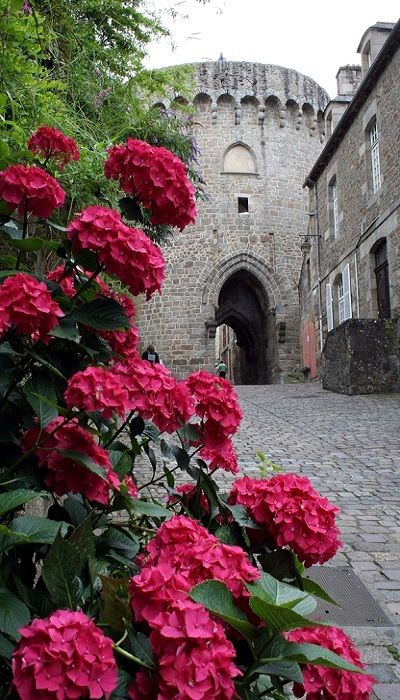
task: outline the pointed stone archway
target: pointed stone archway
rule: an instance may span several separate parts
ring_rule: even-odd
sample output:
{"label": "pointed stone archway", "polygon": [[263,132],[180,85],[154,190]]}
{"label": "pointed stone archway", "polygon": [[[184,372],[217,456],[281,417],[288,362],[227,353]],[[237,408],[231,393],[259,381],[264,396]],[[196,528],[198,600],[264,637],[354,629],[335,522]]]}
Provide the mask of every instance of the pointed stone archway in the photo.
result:
{"label": "pointed stone archway", "polygon": [[[235,333],[239,350],[239,358],[235,365],[235,383],[246,384],[266,384],[276,382],[279,378],[278,348],[276,322],[281,304],[281,294],[282,278],[279,284],[273,273],[259,256],[244,251],[220,261],[204,282],[202,295],[203,311],[206,315],[205,323],[211,343],[215,335],[215,328],[224,324],[231,327]],[[209,345],[210,356],[213,351]]]}
{"label": "pointed stone archway", "polygon": [[247,270],[241,269],[230,276],[223,285],[219,293],[218,304],[215,314],[215,321],[217,326],[225,324],[232,328],[236,336],[238,359],[235,370],[235,383],[242,384],[266,384],[272,382],[271,351],[269,345],[273,342],[269,335],[269,306],[268,297],[258,279]]}

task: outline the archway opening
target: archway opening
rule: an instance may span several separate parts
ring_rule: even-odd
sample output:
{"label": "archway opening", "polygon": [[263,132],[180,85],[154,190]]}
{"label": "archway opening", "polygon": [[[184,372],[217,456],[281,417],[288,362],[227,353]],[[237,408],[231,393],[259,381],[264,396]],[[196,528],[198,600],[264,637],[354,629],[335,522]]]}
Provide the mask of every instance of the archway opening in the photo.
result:
{"label": "archway opening", "polygon": [[[268,297],[259,280],[247,270],[242,269],[230,276],[220,290],[215,318],[217,326],[222,328],[219,333],[219,347],[217,351],[221,356],[225,352],[225,356],[231,363],[229,375],[234,384],[267,384],[272,382],[273,348],[272,336],[273,332],[273,319],[269,309]],[[231,333],[224,331],[224,326],[233,329]],[[224,347],[224,339],[228,341]]]}

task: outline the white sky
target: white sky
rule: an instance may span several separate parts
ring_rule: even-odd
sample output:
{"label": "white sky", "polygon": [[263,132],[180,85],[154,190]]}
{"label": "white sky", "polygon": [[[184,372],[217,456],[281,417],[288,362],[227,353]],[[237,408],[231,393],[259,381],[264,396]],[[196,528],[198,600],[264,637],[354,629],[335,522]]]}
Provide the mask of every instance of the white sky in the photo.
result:
{"label": "white sky", "polygon": [[294,69],[316,80],[333,98],[336,94],[336,74],[340,65],[360,63],[356,49],[365,29],[379,21],[396,22],[400,15],[400,3],[396,0],[336,0],[329,2],[286,0],[211,0],[209,5],[204,6],[192,0],[148,0],[148,5],[160,9],[173,6],[181,13],[187,15],[187,20],[164,18],[164,22],[171,31],[176,48],[172,50],[170,41],[163,40],[150,46],[146,67],[153,68],[209,60],[217,60],[221,52],[227,60],[245,61],[275,64]]}

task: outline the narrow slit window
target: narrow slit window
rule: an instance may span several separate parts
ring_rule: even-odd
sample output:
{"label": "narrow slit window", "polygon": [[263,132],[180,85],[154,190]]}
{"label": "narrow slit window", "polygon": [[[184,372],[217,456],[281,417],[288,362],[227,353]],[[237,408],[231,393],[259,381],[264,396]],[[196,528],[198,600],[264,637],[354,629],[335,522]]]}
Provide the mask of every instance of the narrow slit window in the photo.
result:
{"label": "narrow slit window", "polygon": [[379,137],[377,125],[376,121],[375,121],[369,131],[371,165],[372,185],[373,193],[375,193],[380,189],[381,185],[381,172],[380,168],[379,147]]}
{"label": "narrow slit window", "polygon": [[248,213],[249,209],[248,198],[246,197],[238,197],[238,213]]}

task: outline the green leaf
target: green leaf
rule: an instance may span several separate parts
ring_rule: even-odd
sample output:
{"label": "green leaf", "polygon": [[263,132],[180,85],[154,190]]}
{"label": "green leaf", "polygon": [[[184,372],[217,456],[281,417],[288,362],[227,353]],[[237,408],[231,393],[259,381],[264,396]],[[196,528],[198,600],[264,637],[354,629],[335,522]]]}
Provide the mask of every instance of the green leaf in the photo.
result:
{"label": "green leaf", "polygon": [[302,581],[305,592],[306,591],[339,607],[341,607],[321,586],[314,581],[306,577],[302,577]]}
{"label": "green leaf", "polygon": [[70,314],[68,318],[85,325],[98,330],[121,330],[130,328],[130,322],[120,304],[114,300],[105,297],[101,297],[79,306]]}
{"label": "green leaf", "polygon": [[245,614],[234,604],[232,594],[222,582],[213,580],[208,580],[194,587],[189,594],[192,600],[201,604],[208,610],[230,624],[236,630],[244,637],[250,639],[254,638],[257,633],[257,628],[252,625],[247,619]]}
{"label": "green leaf", "polygon": [[72,450],[60,449],[56,449],[60,454],[74,462],[84,467],[104,480],[106,480],[106,472],[103,466],[97,464],[86,455],[76,451]]}
{"label": "green leaf", "polygon": [[21,516],[12,520],[10,527],[18,536],[22,534],[21,543],[29,542],[30,543],[51,544],[59,531],[66,532],[69,526],[68,523],[46,519],[38,516]]}
{"label": "green leaf", "polygon": [[24,504],[41,496],[43,494],[39,492],[26,489],[16,489],[18,490],[11,491],[4,493],[0,494],[0,515],[13,510]]}
{"label": "green leaf", "polygon": [[86,507],[84,504],[83,499],[81,494],[70,494],[66,499],[63,504],[63,505],[69,516],[73,525],[76,526],[80,525],[87,518],[88,512]]}
{"label": "green leaf", "polygon": [[151,668],[154,666],[153,651],[151,645],[147,636],[129,626],[128,631],[128,637],[132,653],[143,662],[146,667]]}
{"label": "green leaf", "polygon": [[8,341],[4,341],[4,342],[0,344],[0,354],[16,356],[22,357],[23,353],[19,352],[13,348],[9,342]]}
{"label": "green leaf", "polygon": [[231,529],[228,525],[224,525],[219,527],[214,531],[214,535],[223,543],[235,546],[239,544],[237,539]]}
{"label": "green leaf", "polygon": [[258,673],[262,674],[275,675],[299,683],[303,682],[303,677],[300,666],[298,664],[291,661],[282,661],[276,660],[262,665],[256,669]]}
{"label": "green leaf", "polygon": [[264,571],[266,571],[277,579],[281,580],[285,578],[294,579],[296,576],[296,569],[297,561],[294,554],[291,550],[279,549],[272,552],[262,554],[259,558],[259,562]]}
{"label": "green leaf", "polygon": [[311,664],[336,669],[346,670],[363,674],[369,673],[368,671],[352,664],[340,656],[323,647],[316,645],[307,643],[303,644],[291,642],[288,641],[282,654],[285,659],[289,659],[301,664]]}
{"label": "green leaf", "polygon": [[46,218],[45,223],[46,223],[52,228],[53,228],[58,231],[65,232],[67,232],[67,228],[65,228],[65,227],[55,223],[50,220],[47,220]]}
{"label": "green leaf", "polygon": [[74,609],[81,603],[83,586],[82,578],[90,557],[93,557],[95,552],[91,522],[89,518],[75,530],[69,540],[64,539],[58,534],[44,562],[42,570],[42,576],[46,586],[55,604],[59,606],[65,606]]}
{"label": "green leaf", "polygon": [[48,360],[35,351],[31,349],[32,350],[28,350],[28,355],[32,356],[32,357],[42,365],[43,365],[49,369],[53,373],[60,377],[64,380],[66,380],[66,377]]}
{"label": "green leaf", "polygon": [[274,632],[293,629],[301,627],[323,626],[323,623],[312,621],[294,611],[289,608],[271,604],[256,596],[252,596],[249,601],[250,608],[255,614],[267,623],[269,629]]}
{"label": "green leaf", "polygon": [[159,518],[169,518],[175,514],[171,511],[157,504],[137,499],[131,499],[131,503],[134,509],[141,514]]}
{"label": "green leaf", "polygon": [[132,562],[139,550],[140,545],[137,539],[129,533],[129,531],[111,525],[101,537],[101,544],[107,548],[115,551],[122,555],[128,560]]}
{"label": "green leaf", "polygon": [[0,631],[11,636],[15,639],[19,639],[19,629],[25,625],[30,621],[30,614],[29,610],[23,601],[5,588],[0,588]]}
{"label": "green leaf", "polygon": [[289,607],[302,615],[306,615],[312,612],[316,606],[316,602],[313,597],[295,587],[278,580],[266,572],[262,572],[260,579],[253,584],[245,585],[251,594],[277,606],[284,606]]}
{"label": "green leaf", "polygon": [[103,609],[102,618],[106,624],[115,630],[121,633],[125,628],[125,624],[124,620],[129,620],[131,615],[129,606],[127,602],[128,596],[128,585],[126,579],[116,579],[101,575],[100,578],[102,583],[101,596],[103,603]]}
{"label": "green leaf", "polygon": [[28,402],[39,419],[40,427],[44,428],[53,420],[58,416],[58,411],[56,407],[57,403],[57,397],[51,373],[45,370],[35,369],[32,373],[32,377],[27,381],[23,387],[23,392]]}
{"label": "green leaf", "polygon": [[78,342],[80,338],[79,330],[75,322],[69,317],[65,317],[60,320],[58,325],[48,334],[53,337],[62,338]]}
{"label": "green leaf", "polygon": [[35,237],[31,237],[26,239],[18,240],[14,239],[10,240],[10,244],[15,248],[22,251],[27,251],[36,252],[43,249],[43,248],[47,249],[56,250],[59,248],[59,243],[52,241]]}
{"label": "green leaf", "polygon": [[23,233],[21,229],[12,221],[7,222],[7,223],[0,225],[0,231],[6,233],[9,238],[13,240],[21,240]]}
{"label": "green leaf", "polygon": [[14,650],[14,646],[4,635],[0,634],[0,654],[3,658],[10,659],[12,654]]}
{"label": "green leaf", "polygon": [[110,459],[113,465],[113,468],[121,480],[127,475],[130,470],[132,466],[132,459],[127,451],[122,452],[118,450],[109,450]]}
{"label": "green leaf", "polygon": [[234,506],[226,504],[226,508],[227,507],[231,513],[234,519],[240,526],[249,528],[254,529],[261,529],[260,526],[255,523],[247,513],[246,509],[243,506],[235,505]]}

